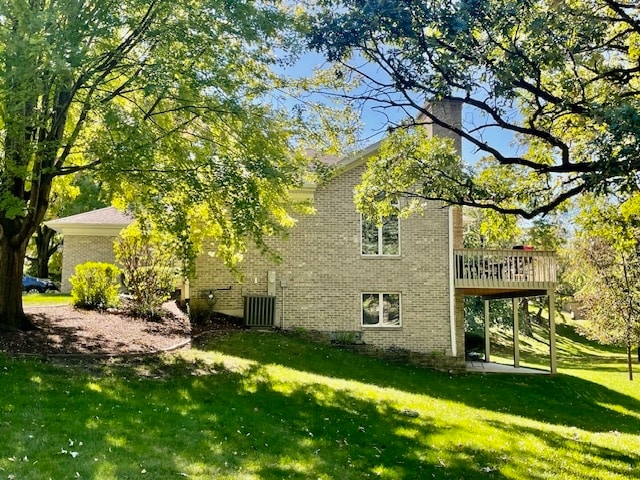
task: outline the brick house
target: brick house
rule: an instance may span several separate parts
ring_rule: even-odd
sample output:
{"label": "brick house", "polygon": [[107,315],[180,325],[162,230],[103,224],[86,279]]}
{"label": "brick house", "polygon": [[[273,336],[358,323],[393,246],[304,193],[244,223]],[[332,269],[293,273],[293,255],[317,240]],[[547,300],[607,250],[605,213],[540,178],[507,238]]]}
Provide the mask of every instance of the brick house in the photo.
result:
{"label": "brick house", "polygon": [[[448,207],[439,202],[427,202],[425,213],[405,219],[391,218],[381,228],[369,222],[355,210],[354,187],[360,183],[367,159],[377,151],[378,145],[374,145],[360,154],[336,163],[338,173],[323,186],[308,186],[302,193],[313,201],[315,214],[300,216],[285,240],[274,240],[269,244],[282,255],[281,263],[275,263],[254,251],[247,252],[240,267],[243,277],[241,284],[216,258],[203,254],[196,260],[196,277],[190,280],[190,295],[192,304],[208,302],[210,297],[215,298],[214,309],[223,313],[245,317],[245,321],[270,324],[287,329],[297,328],[324,332],[329,335],[349,335],[381,349],[402,350],[459,363],[464,361],[464,327],[461,295],[457,295],[453,285],[453,250],[462,247],[462,222],[459,208]],[[460,116],[460,105],[449,103],[450,115]],[[270,319],[246,318],[264,315],[265,310]]]}
{"label": "brick house", "polygon": [[[246,317],[245,308],[267,308],[272,316],[274,326],[288,329],[301,328],[326,332],[357,332],[365,343],[384,348],[396,347],[414,352],[432,353],[455,358],[463,351],[463,315],[455,315],[456,297],[451,285],[450,254],[454,246],[453,232],[459,225],[459,210],[445,207],[437,202],[429,203],[424,216],[414,216],[407,219],[391,219],[381,227],[370,224],[354,209],[353,189],[359,182],[364,169],[364,157],[343,164],[344,171],[312,194],[316,214],[300,217],[286,240],[272,242],[272,246],[281,253],[282,261],[276,264],[253,250],[246,255],[240,267],[244,280],[242,284],[216,259],[202,254],[197,260],[195,278],[190,281],[191,302],[215,296],[215,310],[228,314]],[[275,308],[245,305],[245,302],[264,302],[260,296],[272,297]]]}
{"label": "brick house", "polygon": [[113,244],[122,229],[129,225],[134,220],[131,216],[118,210],[113,206],[45,222],[48,227],[64,235],[62,269],[62,280],[61,291],[67,293],[72,290],[68,279],[74,274],[75,266],[89,261],[98,262],[115,263]]}
{"label": "brick house", "polygon": [[[465,295],[481,296],[485,301],[485,361],[490,360],[489,303],[491,299],[547,295],[551,313],[554,305],[555,259],[552,252],[504,250],[467,250],[462,248],[462,215],[460,209],[434,201],[425,203],[425,215],[414,215],[406,219],[390,218],[380,227],[369,222],[355,210],[354,187],[360,183],[368,158],[377,152],[378,145],[374,145],[359,154],[336,163],[337,173],[325,185],[307,185],[292,196],[311,200],[316,211],[311,215],[300,215],[286,239],[269,239],[270,246],[281,255],[281,262],[276,262],[254,250],[247,251],[240,266],[242,282],[210,253],[216,246],[205,242],[204,251],[196,260],[196,274],[182,290],[194,308],[205,308],[243,318],[246,325],[320,332],[328,338],[360,342],[383,351],[401,352],[417,363],[463,370],[465,362],[463,299]],[[112,208],[47,222],[49,226],[65,235],[63,262],[63,291],[69,291],[68,278],[77,264],[88,260],[113,262],[113,240],[132,219]],[[454,121],[461,118],[460,103],[445,102],[434,107]],[[550,372],[555,373],[554,322],[550,321]],[[514,366],[519,367],[517,315],[514,311]],[[431,135],[452,136],[450,132],[433,125]],[[457,148],[461,150],[460,138],[452,137]]]}
{"label": "brick house", "polygon": [[[214,257],[203,253],[196,261],[196,276],[190,280],[189,293],[191,305],[208,306],[219,312],[244,318],[246,325],[317,331],[335,340],[342,338],[355,339],[383,351],[408,353],[411,360],[421,364],[458,369],[465,367],[464,323],[463,300],[465,295],[481,296],[485,301],[485,361],[490,360],[489,301],[495,299],[548,295],[552,312],[555,275],[555,259],[552,252],[469,250],[462,249],[462,215],[459,207],[448,207],[439,202],[427,202],[424,215],[414,215],[406,219],[391,218],[381,227],[371,224],[355,210],[354,189],[361,180],[368,158],[377,152],[378,145],[374,145],[357,155],[337,162],[338,173],[322,186],[308,186],[299,193],[312,200],[316,214],[300,216],[287,239],[272,239],[271,246],[282,255],[278,264],[253,250],[246,254],[240,268],[243,278],[242,283]],[[440,114],[458,122],[461,117],[460,103],[445,102],[433,107],[441,109]],[[555,373],[554,321],[550,325],[550,372]],[[519,366],[517,313],[514,313],[514,367]],[[433,124],[430,134],[452,137],[457,148],[461,152],[461,140]],[[205,251],[215,251],[214,244],[205,247]]]}

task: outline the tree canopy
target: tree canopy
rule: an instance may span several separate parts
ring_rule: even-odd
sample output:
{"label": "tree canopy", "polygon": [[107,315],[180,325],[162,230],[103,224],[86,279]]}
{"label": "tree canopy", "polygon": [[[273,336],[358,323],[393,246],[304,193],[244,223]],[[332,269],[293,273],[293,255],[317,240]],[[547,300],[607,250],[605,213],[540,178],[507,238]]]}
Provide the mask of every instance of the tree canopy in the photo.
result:
{"label": "tree canopy", "polygon": [[295,49],[299,22],[285,2],[266,0],[257,2],[140,0],[0,0],[0,279],[0,327],[20,327],[26,324],[20,301],[20,281],[27,242],[44,217],[49,205],[54,180],[86,169],[111,186],[111,191],[125,203],[131,203],[157,214],[183,241],[185,258],[194,253],[193,219],[199,220],[200,233],[216,233],[227,261],[252,238],[263,247],[262,236],[273,233],[292,221],[285,210],[289,189],[303,182],[307,161],[301,153],[306,139],[323,148],[334,135],[325,134],[313,122],[314,106],[309,102],[290,116],[289,85],[273,73],[279,61]]}
{"label": "tree canopy", "polygon": [[586,197],[582,203],[582,210],[576,219],[579,227],[573,247],[573,276],[579,288],[576,297],[582,303],[582,307],[588,314],[589,321],[583,328],[588,336],[602,343],[626,346],[627,352],[629,378],[633,379],[631,356],[632,346],[640,344],[640,195],[636,194],[623,201],[612,199]]}
{"label": "tree canopy", "polygon": [[[458,135],[486,159],[483,167],[454,163],[444,169],[441,161],[426,162],[412,179],[424,186],[415,193],[423,198],[441,199],[451,203],[482,207],[530,218],[552,211],[568,199],[585,192],[603,193],[637,191],[639,185],[640,151],[640,7],[634,2],[615,0],[482,0],[382,0],[322,0],[313,15],[313,27],[309,35],[309,44],[335,63],[338,75],[358,75],[362,83],[348,95],[377,104],[381,108],[403,108],[413,120],[395,126],[403,130],[417,124],[432,124]],[[463,121],[452,121],[428,106],[445,98],[463,104]],[[506,188],[495,181],[496,170],[516,181]],[[396,159],[410,152],[419,142],[404,142],[405,151],[396,151]]]}

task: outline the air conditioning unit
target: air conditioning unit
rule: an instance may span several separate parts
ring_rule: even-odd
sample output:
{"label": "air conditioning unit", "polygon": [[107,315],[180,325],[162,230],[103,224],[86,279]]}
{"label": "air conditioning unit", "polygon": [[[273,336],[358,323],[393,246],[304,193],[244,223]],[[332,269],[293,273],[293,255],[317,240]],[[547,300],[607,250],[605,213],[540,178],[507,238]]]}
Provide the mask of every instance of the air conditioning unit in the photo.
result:
{"label": "air conditioning unit", "polygon": [[244,318],[245,326],[252,327],[273,327],[275,323],[276,305],[276,296],[261,295],[263,296],[244,296]]}

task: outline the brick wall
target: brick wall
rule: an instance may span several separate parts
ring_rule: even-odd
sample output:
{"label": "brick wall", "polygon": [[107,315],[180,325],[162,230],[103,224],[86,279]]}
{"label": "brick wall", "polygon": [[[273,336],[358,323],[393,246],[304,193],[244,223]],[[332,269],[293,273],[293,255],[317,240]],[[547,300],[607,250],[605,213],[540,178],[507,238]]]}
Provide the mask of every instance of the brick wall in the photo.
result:
{"label": "brick wall", "polygon": [[[360,215],[356,212],[353,199],[353,189],[360,181],[364,165],[333,178],[326,186],[318,188],[314,197],[315,215],[301,217],[287,240],[274,241],[272,246],[282,254],[282,262],[277,265],[254,252],[247,254],[242,265],[243,281],[239,282],[216,259],[205,253],[197,261],[197,277],[191,281],[191,298],[206,297],[212,289],[232,289],[215,291],[217,310],[241,315],[244,295],[267,294],[267,272],[276,271],[277,326],[289,329],[297,327],[325,332],[338,331],[361,331],[364,343],[385,349],[405,349],[413,352],[452,355],[450,315],[454,312],[457,355],[456,362],[464,359],[464,326],[461,295],[455,295],[452,307],[449,278],[449,209],[438,202],[428,202],[425,213],[400,220],[400,255],[396,257],[362,257],[361,252]],[[401,293],[401,326],[397,328],[362,327],[361,322],[361,293]],[[434,113],[454,123],[461,121],[461,103],[445,101],[432,106]],[[459,207],[452,210],[453,236],[451,247],[462,248],[462,216]],[[453,138],[457,149],[461,150],[460,138],[436,125],[428,126],[430,133]],[[208,251],[216,250],[212,244]],[[286,287],[281,286],[284,279]]]}
{"label": "brick wall", "polygon": [[97,262],[115,263],[115,258],[113,248],[113,243],[117,237],[113,236],[101,236],[65,235],[64,240],[62,268],[62,282],[61,291],[67,293],[71,292],[71,286],[68,278],[74,274],[76,265],[90,261]]}
{"label": "brick wall", "polygon": [[[276,271],[277,326],[289,329],[298,327],[322,331],[351,330],[362,331],[365,343],[384,348],[396,347],[417,352],[437,352],[451,356],[450,296],[449,291],[449,210],[437,201],[428,203],[424,214],[400,220],[400,255],[396,257],[365,257],[361,255],[361,219],[354,206],[353,190],[365,169],[361,166],[336,177],[326,186],[317,188],[314,201],[316,214],[300,217],[287,240],[273,241],[272,245],[282,254],[282,262],[277,265],[253,251],[247,254],[241,267],[243,281],[239,282],[216,259],[205,253],[197,259],[197,276],[191,282],[191,297],[195,298],[207,296],[210,290],[233,287],[229,290],[216,290],[216,310],[241,314],[244,294],[267,294],[267,271]],[[401,293],[401,327],[384,329],[361,326],[361,293]],[[287,287],[280,287],[283,279]]]}

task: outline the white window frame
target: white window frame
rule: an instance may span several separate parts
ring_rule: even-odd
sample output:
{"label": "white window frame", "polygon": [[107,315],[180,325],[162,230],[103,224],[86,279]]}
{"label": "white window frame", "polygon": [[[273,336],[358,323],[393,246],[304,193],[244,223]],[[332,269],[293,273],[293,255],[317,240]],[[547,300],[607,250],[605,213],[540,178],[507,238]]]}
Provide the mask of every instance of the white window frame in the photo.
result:
{"label": "white window frame", "polygon": [[364,232],[365,224],[370,224],[371,222],[367,220],[365,216],[361,214],[360,237],[360,254],[364,257],[396,257],[400,256],[401,250],[401,231],[400,220],[398,216],[395,216],[397,224],[397,253],[389,254],[383,252],[384,243],[383,242],[383,229],[384,225],[376,225],[378,233],[377,238],[378,242],[377,249],[377,253],[364,253]]}
{"label": "white window frame", "polygon": [[[384,329],[394,329],[401,328],[403,324],[402,321],[402,294],[399,292],[390,292],[361,292],[360,297],[361,323],[361,328]],[[384,313],[384,308],[379,308],[378,317],[378,323],[374,324],[365,324],[364,305],[365,296],[369,296],[370,295],[378,295],[378,306],[384,306],[384,295],[396,295],[398,298],[398,324],[387,324],[383,323]]]}

